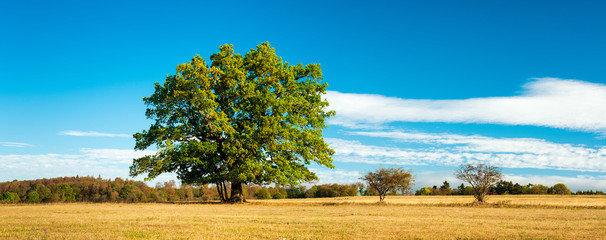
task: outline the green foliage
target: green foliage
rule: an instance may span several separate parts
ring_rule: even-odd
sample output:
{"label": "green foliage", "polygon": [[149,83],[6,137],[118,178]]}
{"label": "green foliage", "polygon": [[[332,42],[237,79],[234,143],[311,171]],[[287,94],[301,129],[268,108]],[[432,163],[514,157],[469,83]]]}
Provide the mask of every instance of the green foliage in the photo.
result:
{"label": "green foliage", "polygon": [[31,190],[37,192],[39,197],[40,201],[47,202],[49,199],[51,195],[51,190],[43,184],[38,183],[32,186]]}
{"label": "green foliage", "polygon": [[476,194],[474,188],[471,186],[466,186],[463,191],[462,194],[463,195],[474,195]]}
{"label": "green foliage", "polygon": [[75,202],[75,195],[74,191],[68,184],[64,183],[60,185],[59,185],[57,189],[56,194],[57,194],[59,199],[64,202]]}
{"label": "green foliage", "polygon": [[308,170],[307,165],[313,162],[332,168],[332,156],[334,152],[322,138],[322,130],[326,127],[325,120],[335,113],[325,110],[329,103],[322,99],[328,85],[322,82],[322,74],[319,64],[293,65],[284,62],[266,42],[244,55],[234,54],[233,45],[222,45],[218,53],[211,55],[209,64],[199,56],[195,56],[192,61],[178,66],[176,74],[168,76],[163,84],[156,83],[154,94],[143,99],[148,106],[146,116],[155,121],[148,130],[135,134],[136,144],[135,149],[143,150],[154,144],[160,150],[154,155],[134,159],[130,172],[133,177],[146,173],[148,181],[165,172],[175,172],[184,184],[217,184],[221,196],[227,195],[225,182],[231,184],[232,198],[241,198],[241,183],[264,183],[295,184],[319,179],[314,173]]}
{"label": "green foliage", "polygon": [[530,189],[530,194],[548,194],[549,189],[550,188],[541,184],[536,184],[538,185],[533,185]]}
{"label": "green foliage", "polygon": [[[490,188],[490,193],[493,194],[503,195],[516,194],[553,194],[568,195],[572,194],[565,184],[561,183],[556,184],[552,187],[548,187],[541,184],[534,184],[521,185],[518,183],[514,183],[510,181],[505,181],[501,180]],[[475,195],[475,191],[473,187],[462,184],[451,193],[454,195]],[[443,193],[444,185],[440,189],[441,192],[436,193],[436,189],[427,187],[422,188],[416,191],[416,195],[448,195]],[[600,191],[577,191],[575,194],[579,195],[586,194],[605,194]]]}
{"label": "green foliage", "polygon": [[1,202],[10,203],[18,203],[20,200],[19,196],[17,193],[9,192],[4,192],[1,196],[0,200]]}
{"label": "green foliage", "polygon": [[555,184],[551,189],[553,194],[566,195],[570,195],[571,193],[571,192],[567,187],[566,185],[562,183],[557,183],[559,184]]}
{"label": "green foliage", "polygon": [[273,199],[284,199],[286,198],[286,194],[283,193],[279,191],[276,191],[273,195]]}
{"label": "green foliage", "polygon": [[596,190],[598,191],[588,190],[579,190],[574,194],[579,195],[604,195],[606,194],[602,191]]}
{"label": "green foliage", "polygon": [[449,190],[451,189],[450,187],[450,183],[449,185],[448,181],[444,181],[442,186],[439,188],[445,190]]}
{"label": "green foliage", "polygon": [[26,198],[26,202],[31,203],[37,203],[39,202],[40,198],[39,194],[35,191],[30,191],[27,196]]}
{"label": "green foliage", "polygon": [[361,195],[364,196],[377,196],[380,194],[373,188],[368,188],[364,189],[364,190]]}
{"label": "green foliage", "polygon": [[352,184],[348,185],[334,184],[324,184],[322,185],[314,185],[306,192],[305,197],[312,198],[323,198],[332,197],[353,196],[358,196],[358,185]]}
{"label": "green foliage", "polygon": [[43,179],[28,181],[23,181],[0,183],[0,198],[4,192],[16,193],[23,203],[52,202],[148,202],[178,201],[189,200],[213,200],[219,198],[215,195],[211,194],[205,198],[201,198],[205,191],[209,191],[209,187],[205,186],[193,187],[185,185],[180,186],[184,189],[176,188],[174,181],[163,184],[159,184],[159,188],[151,188],[142,182],[129,180],[125,180],[118,178],[114,180],[105,180],[100,178],[84,177],[72,178],[65,177],[63,178]]}
{"label": "green foliage", "polygon": [[120,197],[128,202],[146,202],[147,198],[143,192],[136,186],[132,185],[125,185],[120,191],[119,195]]}
{"label": "green foliage", "polygon": [[415,192],[415,195],[432,195],[432,190],[430,188],[424,187],[420,189]]}
{"label": "green foliage", "polygon": [[317,189],[314,192],[314,197],[318,198],[327,197],[336,197],[337,195],[337,194],[334,190],[329,187],[331,186],[323,185],[317,185],[312,187]]}
{"label": "green foliage", "polygon": [[500,195],[503,194],[512,194],[516,191],[514,188],[514,184],[510,181],[503,181],[503,180],[498,182],[492,187],[491,191]]}
{"label": "green foliage", "polygon": [[527,185],[521,185],[518,183],[514,183],[510,181],[500,181],[491,188],[491,192],[498,194],[530,194],[530,189],[532,185],[531,184]]}
{"label": "green foliage", "polygon": [[[354,184],[324,184],[322,185],[315,185],[308,189],[306,186],[300,185],[292,186],[294,185],[289,185],[288,187],[284,188],[278,186],[274,187],[256,186],[248,186],[252,190],[251,195],[258,199],[263,199],[272,198],[276,199],[289,198],[321,198],[330,197],[353,196],[358,196],[358,185]],[[264,194],[266,190],[270,194],[268,195]]]}
{"label": "green foliage", "polygon": [[254,195],[257,199],[270,199],[272,198],[271,194],[267,188],[261,188],[257,190]]}
{"label": "green foliage", "polygon": [[290,185],[289,187],[285,189],[287,194],[287,198],[305,198],[305,194],[307,190],[307,188],[306,187],[302,185],[296,186]]}

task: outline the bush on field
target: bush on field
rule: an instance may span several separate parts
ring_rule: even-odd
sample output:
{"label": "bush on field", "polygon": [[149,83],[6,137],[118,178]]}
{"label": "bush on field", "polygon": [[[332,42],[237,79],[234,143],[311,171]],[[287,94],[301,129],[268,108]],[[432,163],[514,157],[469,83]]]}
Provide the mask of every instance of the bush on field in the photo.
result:
{"label": "bush on field", "polygon": [[257,190],[254,195],[257,199],[270,199],[272,198],[271,194],[267,188],[261,188]]}

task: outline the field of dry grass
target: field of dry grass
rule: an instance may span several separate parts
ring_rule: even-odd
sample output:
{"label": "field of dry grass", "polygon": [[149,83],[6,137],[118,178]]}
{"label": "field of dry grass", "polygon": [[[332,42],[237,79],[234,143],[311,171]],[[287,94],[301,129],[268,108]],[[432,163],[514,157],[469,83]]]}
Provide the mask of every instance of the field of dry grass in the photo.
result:
{"label": "field of dry grass", "polygon": [[253,200],[245,204],[233,205],[211,204],[83,204],[0,205],[0,239],[415,239],[603,239],[606,232],[606,197],[568,196],[491,196],[488,201],[504,203],[497,207],[470,207],[463,204],[473,199],[466,197],[394,197],[388,196],[385,204],[376,204],[377,197],[363,197],[324,199],[280,200]]}
{"label": "field of dry grass", "polygon": [[[502,207],[553,207],[568,208],[572,207],[585,208],[606,208],[606,196],[602,195],[595,195],[591,196],[585,195],[507,195],[496,195],[487,197],[487,203],[503,205]],[[387,196],[384,203],[395,205],[462,205],[474,202],[473,196]],[[379,197],[341,197],[337,198],[319,198],[297,199],[263,200],[250,200],[254,203],[259,203],[270,204],[274,203],[282,205],[288,204],[299,205],[354,204],[372,204],[377,203]]]}

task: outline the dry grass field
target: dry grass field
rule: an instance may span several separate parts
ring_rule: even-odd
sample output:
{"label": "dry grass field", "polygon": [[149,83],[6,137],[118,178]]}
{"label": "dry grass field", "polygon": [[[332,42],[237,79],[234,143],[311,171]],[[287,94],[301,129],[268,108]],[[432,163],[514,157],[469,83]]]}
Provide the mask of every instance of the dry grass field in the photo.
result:
{"label": "dry grass field", "polygon": [[386,197],[387,204],[377,204],[378,197],[356,197],[327,199],[275,200],[252,200],[245,204],[233,205],[213,204],[89,204],[82,203],[26,205],[0,205],[0,239],[602,239],[606,238],[606,197],[602,196],[490,196],[489,201],[500,204],[494,206],[472,207],[464,204],[472,201],[471,197],[448,196],[434,196]]}
{"label": "dry grass field", "polygon": [[[503,205],[505,207],[555,207],[568,208],[572,207],[589,208],[602,208],[606,209],[606,196],[600,195],[587,196],[578,195],[494,195],[487,198],[488,203]],[[462,205],[472,203],[474,200],[473,196],[387,196],[385,200],[386,204],[399,205]],[[298,205],[339,204],[374,204],[378,202],[378,197],[342,197],[338,198],[319,198],[297,199],[263,200],[251,200],[251,202],[256,203],[287,205],[290,204]]]}

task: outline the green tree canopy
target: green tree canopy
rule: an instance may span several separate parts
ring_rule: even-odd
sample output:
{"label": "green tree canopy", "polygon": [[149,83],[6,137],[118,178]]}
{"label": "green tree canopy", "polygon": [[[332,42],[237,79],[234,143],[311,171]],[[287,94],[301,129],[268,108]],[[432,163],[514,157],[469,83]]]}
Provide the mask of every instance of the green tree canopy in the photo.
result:
{"label": "green tree canopy", "polygon": [[571,192],[567,187],[565,184],[561,183],[556,183],[552,188],[552,190],[553,194],[568,195],[572,194],[571,193]]}
{"label": "green tree canopy", "polygon": [[17,193],[9,192],[4,192],[0,197],[0,201],[8,203],[18,203],[20,200],[20,198],[18,194]]}
{"label": "green tree canopy", "polygon": [[[178,65],[176,74],[167,76],[163,85],[156,82],[154,94],[143,99],[148,106],[145,116],[156,121],[149,129],[135,134],[136,144],[135,149],[143,150],[155,144],[159,152],[134,160],[129,172],[133,176],[147,173],[146,181],[164,173],[173,171],[184,184],[217,184],[222,201],[240,202],[244,200],[241,186],[245,183],[263,183],[295,184],[319,179],[306,167],[313,162],[331,168],[333,151],[322,138],[322,131],[326,126],[324,121],[335,113],[326,109],[328,103],[323,97],[328,84],[322,82],[322,73],[319,64],[291,65],[283,61],[266,42],[242,56],[234,53],[233,45],[222,45],[219,52],[210,55],[211,65],[197,54],[190,62]],[[231,198],[226,190],[231,184]]]}

